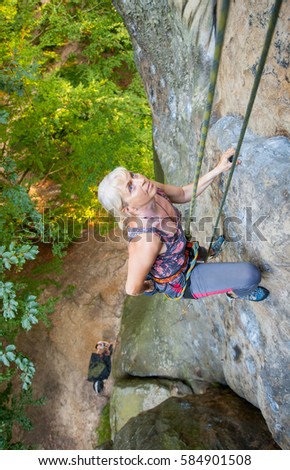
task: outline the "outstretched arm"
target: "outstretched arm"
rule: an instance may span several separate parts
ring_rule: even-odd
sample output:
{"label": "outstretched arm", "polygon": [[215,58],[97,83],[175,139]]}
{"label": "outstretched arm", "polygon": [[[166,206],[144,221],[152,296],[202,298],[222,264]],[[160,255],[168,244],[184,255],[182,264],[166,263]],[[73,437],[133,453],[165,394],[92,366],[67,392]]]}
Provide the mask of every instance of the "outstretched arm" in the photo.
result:
{"label": "outstretched arm", "polygon": [[[219,162],[214,169],[209,172],[200,178],[198,183],[196,196],[198,196],[213,182],[216,177],[222,173],[227,171],[231,168],[232,164],[229,160],[235,153],[235,148],[229,148],[221,157]],[[190,202],[192,197],[193,187],[193,183],[180,187],[155,182],[155,184],[163,190],[167,195],[173,203],[183,203]],[[240,164],[239,159],[236,164]]]}
{"label": "outstretched arm", "polygon": [[148,291],[152,290],[152,281],[146,281],[146,277],[155,261],[162,247],[162,243],[159,237],[152,233],[142,233],[131,241],[129,245],[128,274],[125,288],[127,295],[136,296]]}

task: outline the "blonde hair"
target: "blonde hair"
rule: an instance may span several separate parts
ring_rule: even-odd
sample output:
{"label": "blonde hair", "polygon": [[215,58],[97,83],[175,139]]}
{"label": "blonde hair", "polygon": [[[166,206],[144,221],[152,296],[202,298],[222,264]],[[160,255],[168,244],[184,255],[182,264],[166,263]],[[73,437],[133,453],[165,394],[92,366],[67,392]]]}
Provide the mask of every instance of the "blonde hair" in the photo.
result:
{"label": "blonde hair", "polygon": [[99,185],[98,190],[98,199],[102,206],[116,218],[118,219],[118,223],[121,229],[124,229],[124,222],[127,217],[122,210],[125,206],[124,202],[121,195],[120,187],[122,187],[122,183],[126,183],[128,176],[128,170],[123,167],[116,167],[113,171],[106,175]]}

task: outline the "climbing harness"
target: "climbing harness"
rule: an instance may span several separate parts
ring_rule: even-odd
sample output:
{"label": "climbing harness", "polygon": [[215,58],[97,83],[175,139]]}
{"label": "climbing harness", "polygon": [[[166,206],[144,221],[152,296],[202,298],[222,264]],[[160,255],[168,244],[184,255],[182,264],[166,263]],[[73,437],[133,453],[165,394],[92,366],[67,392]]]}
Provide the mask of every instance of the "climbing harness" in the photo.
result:
{"label": "climbing harness", "polygon": [[151,275],[151,278],[156,282],[160,284],[164,284],[172,282],[175,279],[181,274],[187,265],[189,256],[189,252],[188,245],[186,245],[185,254],[185,258],[183,263],[181,267],[177,272],[170,276],[162,278],[154,277],[156,276]]}
{"label": "climbing harness", "polygon": [[172,282],[175,279],[182,273],[187,265],[189,259],[190,259],[188,268],[185,275],[185,279],[186,281],[184,286],[178,296],[173,298],[167,294],[164,294],[167,298],[174,301],[179,300],[183,297],[190,275],[196,264],[198,256],[199,245],[197,241],[193,242],[188,241],[186,245],[185,254],[185,259],[183,264],[181,268],[176,273],[171,276],[164,278],[158,278],[151,275],[150,274],[150,278],[154,280],[158,284],[163,284]]}
{"label": "climbing harness", "polygon": [[[175,301],[179,300],[182,298],[187,287],[187,284],[190,277],[190,275],[196,264],[198,255],[198,250],[199,246],[198,242],[195,242],[191,248],[193,251],[193,257],[190,262],[189,267],[186,273],[185,280],[186,278],[186,282],[183,288],[178,297],[173,298],[166,294],[164,295],[169,299]],[[190,242],[187,243],[190,244]]]}

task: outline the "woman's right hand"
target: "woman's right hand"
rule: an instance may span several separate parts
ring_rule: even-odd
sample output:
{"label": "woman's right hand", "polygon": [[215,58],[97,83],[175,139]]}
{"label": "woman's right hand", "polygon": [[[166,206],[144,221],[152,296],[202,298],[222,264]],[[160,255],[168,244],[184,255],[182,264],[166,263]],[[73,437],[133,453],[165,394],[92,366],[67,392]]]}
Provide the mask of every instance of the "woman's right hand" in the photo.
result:
{"label": "woman's right hand", "polygon": [[[221,173],[228,171],[231,167],[232,165],[232,161],[231,163],[230,158],[234,156],[235,152],[235,150],[232,146],[231,148],[227,149],[227,151],[223,153],[217,166],[217,167]],[[239,160],[237,160],[236,165],[238,165],[242,162]]]}

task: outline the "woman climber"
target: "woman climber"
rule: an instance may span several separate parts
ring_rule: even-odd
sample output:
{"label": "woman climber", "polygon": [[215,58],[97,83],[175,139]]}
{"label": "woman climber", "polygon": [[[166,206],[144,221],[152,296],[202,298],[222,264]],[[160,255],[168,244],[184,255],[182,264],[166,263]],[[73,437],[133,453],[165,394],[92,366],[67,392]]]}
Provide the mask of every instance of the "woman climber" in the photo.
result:
{"label": "woman climber", "polygon": [[[163,293],[172,299],[181,297],[195,299],[215,294],[225,293],[231,298],[239,298],[254,301],[264,300],[270,293],[267,289],[258,285],[261,279],[260,269],[248,262],[197,263],[204,257],[206,249],[201,247],[197,250],[199,258],[187,281],[186,276],[190,263],[191,256],[187,248],[187,243],[181,223],[181,212],[171,203],[180,204],[191,201],[193,187],[192,183],[182,187],[178,187],[153,181],[140,174],[133,173],[122,167],[118,167],[105,177],[99,186],[98,193],[99,200],[103,207],[119,219],[119,224],[123,229],[126,225],[128,233],[129,247],[128,272],[126,284],[126,291],[128,295],[136,296],[141,294],[150,295],[157,293]],[[218,175],[229,170],[233,164],[229,161],[236,150],[230,148],[221,157],[216,167],[199,179],[196,196],[200,195],[214,180]],[[212,246],[210,258],[217,257],[225,240],[221,235]]]}

